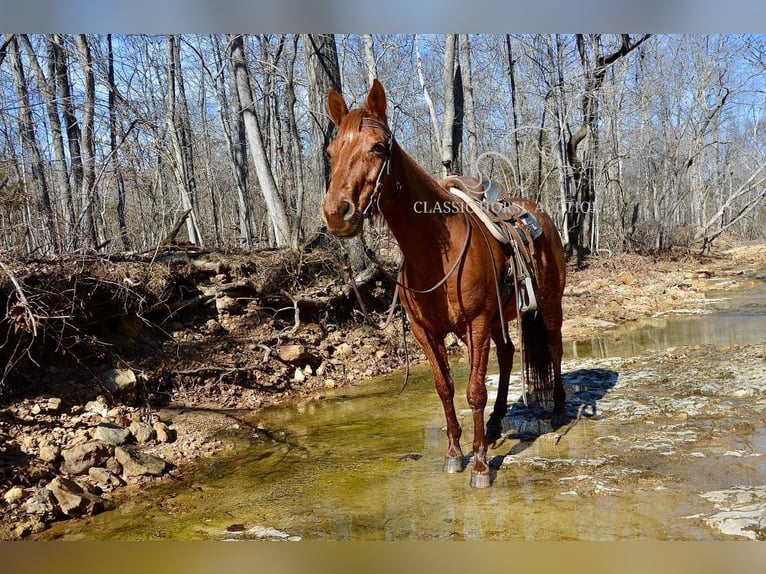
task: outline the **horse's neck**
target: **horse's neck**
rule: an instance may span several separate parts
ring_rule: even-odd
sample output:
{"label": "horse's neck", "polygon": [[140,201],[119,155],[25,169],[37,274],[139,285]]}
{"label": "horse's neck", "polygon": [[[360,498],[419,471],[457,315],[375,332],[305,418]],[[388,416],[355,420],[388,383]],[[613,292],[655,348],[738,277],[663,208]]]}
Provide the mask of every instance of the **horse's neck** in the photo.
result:
{"label": "horse's neck", "polygon": [[455,214],[444,214],[446,204],[454,201],[435,179],[410,156],[397,146],[392,157],[392,177],[389,199],[381,207],[383,213],[406,258],[412,251],[420,251],[437,243],[443,248],[451,235],[448,230],[455,222]]}

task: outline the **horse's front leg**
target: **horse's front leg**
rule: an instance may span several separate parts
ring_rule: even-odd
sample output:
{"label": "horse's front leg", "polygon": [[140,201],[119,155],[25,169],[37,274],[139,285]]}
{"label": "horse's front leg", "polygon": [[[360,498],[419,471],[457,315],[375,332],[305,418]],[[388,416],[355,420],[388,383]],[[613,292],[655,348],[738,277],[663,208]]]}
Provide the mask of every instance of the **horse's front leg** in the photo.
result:
{"label": "horse's front leg", "polygon": [[464,470],[463,454],[460,445],[462,430],[458,421],[454,405],[454,384],[450,374],[447,354],[443,339],[438,339],[414,322],[411,325],[413,334],[420,344],[428,360],[434,375],[434,384],[443,406],[447,427],[448,448],[444,463],[443,470],[450,473],[460,472]]}
{"label": "horse's front leg", "polygon": [[485,380],[489,355],[490,337],[488,330],[474,327],[469,332],[468,341],[470,365],[470,372],[466,395],[468,403],[472,410],[474,431],[473,444],[474,461],[471,476],[471,486],[478,488],[485,488],[491,485],[490,471],[487,460],[488,443],[484,428],[484,411],[487,401],[487,393]]}

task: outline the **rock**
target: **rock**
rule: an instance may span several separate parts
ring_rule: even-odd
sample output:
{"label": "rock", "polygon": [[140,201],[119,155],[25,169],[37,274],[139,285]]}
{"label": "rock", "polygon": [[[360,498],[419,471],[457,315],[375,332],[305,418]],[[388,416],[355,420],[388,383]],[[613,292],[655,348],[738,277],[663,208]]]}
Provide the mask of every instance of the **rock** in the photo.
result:
{"label": "rock", "polygon": [[617,279],[618,279],[625,285],[635,285],[637,282],[637,280],[633,274],[626,270],[621,272],[617,275]]}
{"label": "rock", "polygon": [[141,476],[159,476],[163,474],[167,467],[167,463],[162,459],[153,455],[140,451],[134,448],[119,446],[115,450],[115,456],[118,461],[123,467],[123,475],[127,478]]}
{"label": "rock", "polygon": [[63,513],[69,516],[91,515],[99,512],[103,510],[104,506],[103,502],[97,494],[88,490],[81,485],[74,481],[63,477],[56,477],[47,487],[52,493]]}
{"label": "rock", "polygon": [[123,393],[132,391],[135,387],[137,381],[135,373],[129,369],[113,369],[102,373],[101,378],[102,383],[107,390],[113,393]]}
{"label": "rock", "polygon": [[324,383],[325,388],[329,388],[327,389],[334,388],[336,385],[336,381],[333,379],[327,378]]}
{"label": "rock", "polygon": [[87,473],[90,468],[94,466],[99,466],[113,455],[113,446],[101,441],[93,440],[88,442],[65,449],[61,453],[64,460],[61,468],[64,473],[75,475]]}
{"label": "rock", "polygon": [[42,460],[46,462],[55,463],[58,459],[61,453],[61,449],[58,445],[46,440],[40,443],[38,456]]}
{"label": "rock", "polygon": [[121,464],[113,457],[112,457],[107,460],[105,464],[105,468],[114,474],[114,475],[119,476],[123,473],[123,468]]}
{"label": "rock", "polygon": [[24,497],[25,491],[24,489],[18,486],[14,486],[4,493],[3,497],[6,503],[10,505],[18,502]]}
{"label": "rock", "polygon": [[346,357],[352,354],[352,348],[350,344],[345,342],[338,345],[335,349],[333,353],[333,357]]}
{"label": "rock", "polygon": [[286,345],[281,345],[278,349],[278,355],[281,360],[290,363],[296,363],[305,361],[311,358],[311,356],[304,345],[296,344],[290,344]]}
{"label": "rock", "polygon": [[93,433],[93,438],[111,445],[117,446],[125,443],[131,435],[130,430],[113,423],[101,422],[95,429]]}
{"label": "rock", "polygon": [[135,421],[130,424],[129,429],[130,433],[134,436],[137,442],[142,443],[146,443],[156,439],[156,431],[147,423]]}
{"label": "rock", "polygon": [[108,406],[104,397],[99,395],[96,400],[90,401],[86,404],[84,408],[85,412],[94,413],[98,414],[102,416],[106,416],[108,410]]}
{"label": "rock", "polygon": [[38,487],[33,489],[30,497],[23,503],[21,507],[23,511],[29,514],[35,515],[46,521],[51,521],[55,519],[59,512],[55,499],[51,491],[46,488],[42,488]]}
{"label": "rock", "polygon": [[108,492],[116,488],[125,484],[125,483],[119,476],[114,474],[111,470],[101,467],[92,467],[88,473],[89,478],[100,488],[105,492]]}
{"label": "rock", "polygon": [[296,383],[300,383],[304,382],[306,378],[304,374],[300,368],[296,368],[295,372],[293,376],[292,381]]}
{"label": "rock", "polygon": [[53,397],[48,399],[46,406],[46,410],[52,413],[60,411],[62,400],[61,398]]}
{"label": "rock", "polygon": [[223,296],[216,298],[215,302],[217,313],[235,313],[240,310],[240,305],[237,300],[229,296]]}
{"label": "rock", "polygon": [[174,429],[170,429],[166,424],[160,421],[154,422],[153,428],[156,433],[157,440],[162,443],[171,443],[175,441],[177,437],[177,433]]}

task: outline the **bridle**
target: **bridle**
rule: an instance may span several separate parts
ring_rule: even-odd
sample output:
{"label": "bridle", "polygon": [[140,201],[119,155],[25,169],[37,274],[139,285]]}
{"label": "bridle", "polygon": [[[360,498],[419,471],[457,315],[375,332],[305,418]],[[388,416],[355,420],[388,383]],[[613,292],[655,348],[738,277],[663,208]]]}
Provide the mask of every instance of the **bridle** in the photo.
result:
{"label": "bridle", "polygon": [[[372,206],[376,205],[379,212],[379,205],[381,194],[383,187],[383,176],[389,176],[391,172],[391,163],[393,150],[394,138],[390,128],[383,122],[371,117],[363,117],[360,125],[379,129],[385,133],[387,137],[386,144],[386,155],[377,176],[374,189],[369,201],[363,212],[363,217],[368,218],[372,218]],[[397,179],[394,184],[397,192],[401,189],[401,185]]]}

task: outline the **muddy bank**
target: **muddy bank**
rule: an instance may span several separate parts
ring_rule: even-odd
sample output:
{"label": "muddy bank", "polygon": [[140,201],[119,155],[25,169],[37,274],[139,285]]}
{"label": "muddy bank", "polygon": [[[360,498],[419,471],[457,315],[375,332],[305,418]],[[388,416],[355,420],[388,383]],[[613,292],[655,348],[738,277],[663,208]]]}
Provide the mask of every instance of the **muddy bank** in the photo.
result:
{"label": "muddy bank", "polygon": [[[346,307],[339,312],[305,313],[296,322],[293,301],[280,301],[285,309],[278,314],[263,313],[263,304],[248,296],[232,297],[233,303],[220,296],[210,299],[211,303],[175,316],[163,326],[169,337],[155,337],[145,327],[118,322],[117,336],[109,342],[119,348],[120,363],[110,362],[114,355],[100,355],[88,366],[102,383],[98,390],[78,382],[77,365],[48,365],[29,396],[8,401],[0,417],[4,468],[0,475],[2,538],[15,538],[43,530],[50,521],[66,518],[59,500],[51,501],[49,484],[58,477],[73,478],[84,494],[69,515],[78,516],[107,508],[147,485],[182,477],[197,461],[232,447],[218,432],[223,429],[248,431],[244,411],[261,408],[298,395],[321,396],[327,389],[360,383],[373,376],[402,367],[403,358],[398,324],[383,333],[359,322],[360,314]],[[592,261],[585,270],[570,270],[565,301],[565,337],[576,339],[663,313],[704,312],[706,292],[743,287],[766,265],[766,246],[752,245],[728,250],[705,260],[690,258],[656,260],[635,255]],[[121,485],[99,470],[74,476],[62,468],[64,451],[91,441],[106,423],[127,429],[134,423],[166,423],[174,439],[163,441],[156,436],[141,441],[134,431],[125,439],[128,446],[166,462],[159,477],[136,472],[127,477],[112,452],[94,468],[105,468],[128,485]],[[131,397],[103,390],[104,374],[116,369],[133,372],[137,391]],[[376,319],[385,305],[385,286],[372,283],[371,296],[379,299]],[[91,413],[86,406],[101,394],[104,408]],[[308,287],[318,297],[328,296],[330,285]],[[410,353],[415,364],[424,359],[410,338]],[[218,272],[205,281],[233,283]],[[36,499],[38,513],[30,512],[29,499]],[[455,343],[452,352],[459,354],[463,350]]]}

